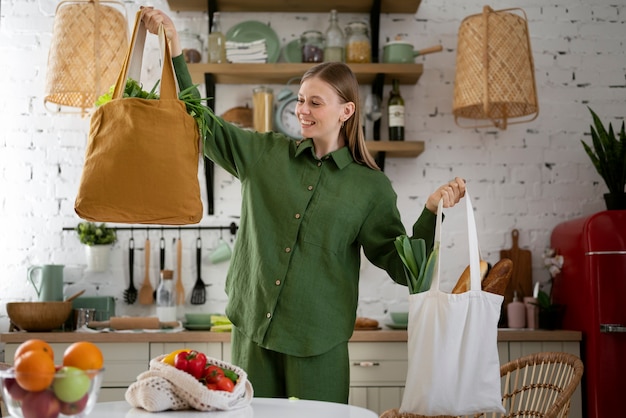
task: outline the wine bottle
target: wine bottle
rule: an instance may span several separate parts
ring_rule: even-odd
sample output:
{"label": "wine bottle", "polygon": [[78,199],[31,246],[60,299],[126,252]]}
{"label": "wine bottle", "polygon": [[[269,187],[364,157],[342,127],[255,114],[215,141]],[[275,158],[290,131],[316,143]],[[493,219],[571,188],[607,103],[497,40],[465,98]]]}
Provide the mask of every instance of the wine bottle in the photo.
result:
{"label": "wine bottle", "polygon": [[388,115],[389,137],[389,141],[404,141],[405,110],[404,100],[401,95],[399,88],[399,80],[394,78],[392,86],[393,85],[388,102]]}

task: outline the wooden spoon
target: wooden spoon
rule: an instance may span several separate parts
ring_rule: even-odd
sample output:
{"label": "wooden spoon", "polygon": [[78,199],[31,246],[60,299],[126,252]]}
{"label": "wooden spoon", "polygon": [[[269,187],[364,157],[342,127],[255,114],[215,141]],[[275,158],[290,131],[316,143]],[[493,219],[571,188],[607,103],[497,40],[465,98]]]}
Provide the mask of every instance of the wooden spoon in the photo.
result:
{"label": "wooden spoon", "polygon": [[177,240],[177,246],[176,250],[177,256],[177,266],[176,297],[176,305],[184,305],[185,301],[185,290],[183,285],[182,276],[182,242],[180,236]]}
{"label": "wooden spoon", "polygon": [[85,289],[84,289],[80,291],[71,296],[64,301],[66,302],[71,302],[75,299],[82,295],[85,291]]}
{"label": "wooden spoon", "polygon": [[144,248],[145,254],[145,271],[144,280],[142,285],[139,290],[139,303],[143,305],[149,305],[154,303],[153,286],[152,288],[149,275],[150,265],[150,242],[147,237]]}

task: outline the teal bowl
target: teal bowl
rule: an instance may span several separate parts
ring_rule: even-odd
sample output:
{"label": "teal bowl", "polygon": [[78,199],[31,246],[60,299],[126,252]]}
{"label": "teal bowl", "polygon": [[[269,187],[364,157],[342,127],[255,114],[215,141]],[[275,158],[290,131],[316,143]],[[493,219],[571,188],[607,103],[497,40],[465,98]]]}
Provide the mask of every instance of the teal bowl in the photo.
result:
{"label": "teal bowl", "polygon": [[211,324],[211,318],[212,314],[210,313],[186,313],[185,315],[185,319],[187,324],[196,325],[200,325]]}
{"label": "teal bowl", "polygon": [[400,325],[404,325],[408,324],[408,312],[391,312],[390,315],[392,320],[394,324]]}

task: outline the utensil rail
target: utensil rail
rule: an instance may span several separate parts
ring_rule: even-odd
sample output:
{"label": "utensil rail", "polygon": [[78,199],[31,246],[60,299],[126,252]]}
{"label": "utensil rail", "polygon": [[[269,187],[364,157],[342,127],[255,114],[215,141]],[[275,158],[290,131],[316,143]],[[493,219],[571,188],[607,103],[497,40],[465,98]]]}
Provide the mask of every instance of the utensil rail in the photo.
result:
{"label": "utensil rail", "polygon": [[[213,230],[229,230],[232,235],[236,235],[238,229],[238,225],[233,221],[230,225],[212,226],[138,226],[120,227],[110,226],[108,227],[117,231],[137,231],[135,230],[144,231],[162,231],[167,230],[190,231]],[[62,231],[75,231],[75,227],[63,227]]]}

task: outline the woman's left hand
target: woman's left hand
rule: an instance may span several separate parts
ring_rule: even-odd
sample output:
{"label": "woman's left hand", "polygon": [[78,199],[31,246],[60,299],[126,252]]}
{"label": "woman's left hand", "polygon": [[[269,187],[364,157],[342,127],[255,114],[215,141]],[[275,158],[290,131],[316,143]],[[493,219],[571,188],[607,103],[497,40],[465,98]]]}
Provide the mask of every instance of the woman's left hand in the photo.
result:
{"label": "woman's left hand", "polygon": [[443,208],[450,208],[457,204],[465,194],[466,187],[465,182],[462,178],[455,177],[455,179],[441,186],[432,194],[429,197],[426,204],[426,208],[432,212],[437,213],[438,204],[440,199],[443,199]]}

